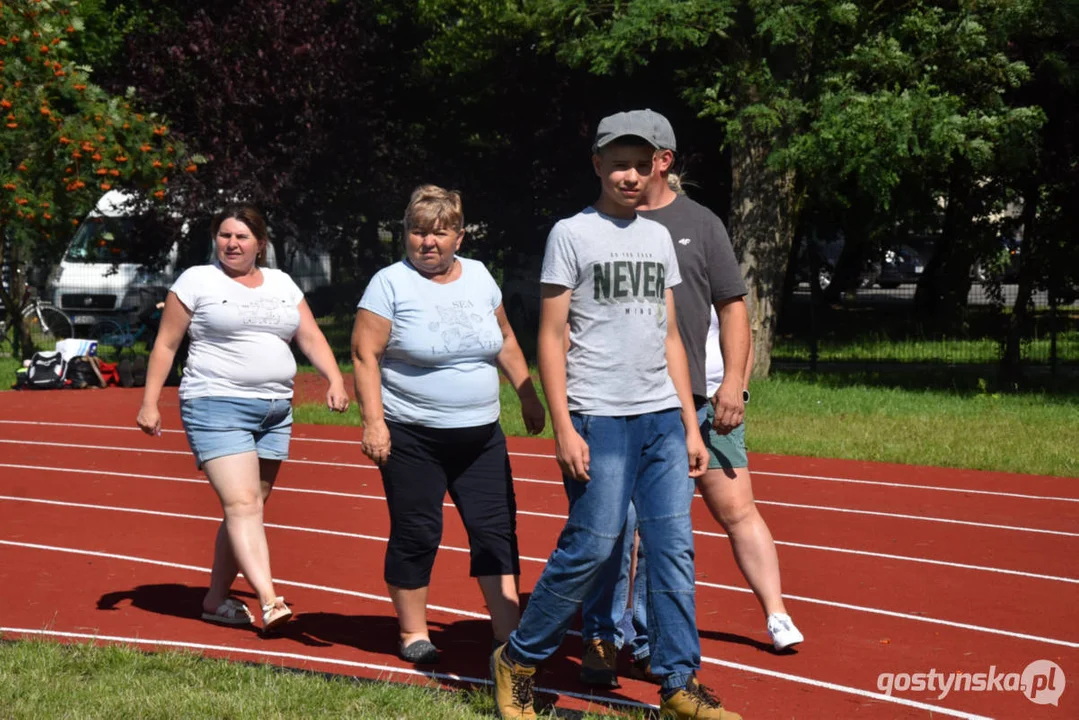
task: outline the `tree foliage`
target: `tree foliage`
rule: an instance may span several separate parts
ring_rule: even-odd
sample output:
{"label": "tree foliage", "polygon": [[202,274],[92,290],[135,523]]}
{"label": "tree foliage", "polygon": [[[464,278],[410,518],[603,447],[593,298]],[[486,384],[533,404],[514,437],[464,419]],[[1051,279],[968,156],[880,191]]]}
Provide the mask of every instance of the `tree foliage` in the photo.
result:
{"label": "tree foliage", "polygon": [[[72,44],[84,28],[76,0],[4,0],[0,5],[0,237],[0,264],[15,268],[34,260],[54,261],[81,218],[103,192],[117,187],[141,191],[148,200],[161,201],[168,195],[171,179],[196,169],[172,139],[165,120],[152,112],[139,112],[133,93],[110,95],[90,80],[90,69],[73,55]],[[0,288],[0,298],[15,324],[19,321],[23,295],[22,276],[15,271],[9,289]]]}
{"label": "tree foliage", "polygon": [[[971,189],[994,169],[1008,148],[1030,145],[1043,116],[1037,108],[1008,104],[1006,96],[1030,76],[1025,62],[1008,54],[1008,38],[1034,9],[1034,2],[879,2],[872,6],[835,0],[796,2],[777,0],[624,0],[602,4],[579,0],[532,0],[520,3],[474,1],[464,4],[427,0],[447,17],[435,46],[442,55],[459,52],[462,63],[483,60],[491,15],[508,18],[501,26],[527,30],[539,49],[615,82],[641,82],[640,73],[658,65],[672,68],[667,78],[693,110],[716,123],[718,141],[730,151],[732,192],[729,221],[751,288],[758,361],[765,372],[790,249],[800,210],[808,204],[829,205],[836,214],[854,211],[877,225],[849,235],[852,252],[882,224],[895,224],[894,207],[923,209],[954,189],[948,179],[958,171]],[[965,226],[987,203],[965,202]],[[912,192],[924,199],[914,204],[907,199]]]}

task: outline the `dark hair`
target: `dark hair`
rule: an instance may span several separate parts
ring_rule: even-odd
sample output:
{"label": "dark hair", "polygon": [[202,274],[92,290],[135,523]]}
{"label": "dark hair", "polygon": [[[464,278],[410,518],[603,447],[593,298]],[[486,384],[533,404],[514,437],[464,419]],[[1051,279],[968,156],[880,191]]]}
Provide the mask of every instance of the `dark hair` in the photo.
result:
{"label": "dark hair", "polygon": [[256,261],[258,265],[262,265],[266,260],[266,254],[265,245],[268,241],[267,223],[261,212],[253,205],[246,203],[236,203],[227,206],[213,218],[211,225],[211,240],[216,239],[220,227],[227,219],[234,219],[244,223],[250,230],[258,242],[264,245],[259,252]]}
{"label": "dark hair", "polygon": [[215,216],[211,225],[211,231],[212,237],[216,237],[221,225],[228,219],[233,219],[241,221],[247,226],[258,241],[263,242],[268,240],[267,224],[265,218],[255,206],[244,203],[236,203],[228,206]]}

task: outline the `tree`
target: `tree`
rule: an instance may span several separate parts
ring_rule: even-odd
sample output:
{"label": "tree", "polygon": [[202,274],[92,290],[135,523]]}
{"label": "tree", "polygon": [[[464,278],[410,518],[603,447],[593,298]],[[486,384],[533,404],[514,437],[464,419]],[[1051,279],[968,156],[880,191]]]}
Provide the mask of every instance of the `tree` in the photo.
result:
{"label": "tree", "polygon": [[[1059,0],[1041,3],[1013,39],[1010,50],[1030,66],[1033,75],[1015,93],[1015,102],[1036,105],[1044,110],[1047,120],[1040,129],[1035,148],[1010,170],[1009,182],[1017,191],[1022,212],[1019,219],[1022,239],[1016,299],[1007,320],[1002,361],[1005,378],[1013,385],[1021,380],[1022,342],[1029,334],[1034,321],[1033,294],[1039,286],[1048,290],[1052,306],[1079,288],[1079,243],[1074,230],[1079,222],[1079,211],[1075,199],[1079,192],[1079,48],[1074,40],[1079,34],[1079,0]],[[1050,320],[1055,320],[1055,307]]]}
{"label": "tree", "polygon": [[800,207],[813,191],[842,206],[867,201],[876,209],[888,208],[903,176],[950,172],[972,185],[1003,139],[1024,135],[1037,125],[1039,114],[1028,108],[1010,108],[1001,99],[1024,78],[1025,65],[1002,54],[1009,27],[1026,8],[1026,3],[879,2],[870,7],[834,0],[795,2],[776,0],[631,0],[604,4],[578,0],[541,0],[512,4],[474,0],[468,3],[427,1],[446,16],[439,45],[473,56],[486,44],[489,26],[524,28],[540,50],[552,52],[568,64],[623,82],[653,64],[671,68],[668,78],[692,109],[717,123],[719,141],[730,151],[731,193],[729,225],[750,287],[749,299],[755,342],[757,374],[766,376],[793,235]]}
{"label": "tree", "polygon": [[228,200],[252,201],[267,213],[279,258],[288,269],[283,243],[332,251],[337,292],[354,308],[356,288],[348,285],[385,261],[392,249],[380,240],[379,224],[398,219],[419,169],[426,161],[413,118],[431,109],[425,97],[412,91],[410,40],[372,4],[326,0],[193,0],[174,6],[175,15],[127,39],[127,60],[110,68],[108,85],[116,89],[130,85],[169,116],[177,134],[207,161],[198,174],[184,178],[176,212],[192,218],[208,214]]}
{"label": "tree", "polygon": [[[0,146],[0,264],[16,270],[30,262],[54,263],[81,219],[102,193],[116,187],[141,191],[148,202],[162,201],[168,193],[170,178],[196,167],[185,159],[182,147],[172,142],[164,119],[154,114],[138,112],[133,95],[111,96],[90,81],[90,70],[73,57],[72,40],[84,29],[77,0],[6,0],[0,4]],[[32,352],[27,331],[22,325],[25,283],[22,273],[12,271],[10,287],[0,289],[0,296],[25,356]]]}

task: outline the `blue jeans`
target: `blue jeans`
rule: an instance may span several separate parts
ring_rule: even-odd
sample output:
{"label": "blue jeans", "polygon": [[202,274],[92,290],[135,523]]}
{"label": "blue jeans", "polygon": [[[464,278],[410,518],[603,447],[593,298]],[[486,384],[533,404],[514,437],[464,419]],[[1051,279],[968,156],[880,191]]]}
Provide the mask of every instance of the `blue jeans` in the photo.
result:
{"label": "blue jeans", "polygon": [[[633,661],[649,657],[647,594],[648,580],[643,543],[638,549],[637,567],[634,582],[633,602],[631,608],[626,608],[633,547],[633,535],[631,530],[636,524],[635,510],[631,503],[627,519],[625,538],[621,546],[622,556],[618,558],[613,557],[605,564],[601,580],[602,585],[585,603],[583,617],[583,634],[585,638],[600,637],[610,640],[622,649],[628,635]],[[702,437],[708,438],[712,430],[713,415],[711,404],[698,408],[697,417]],[[716,459],[713,448],[709,446],[710,457],[709,470],[724,466]]]}
{"label": "blue jeans", "polygon": [[663,689],[681,688],[700,667],[700,645],[696,626],[694,553],[690,509],[694,484],[689,477],[684,428],[677,409],[626,417],[572,415],[573,426],[590,447],[590,482],[581,484],[556,547],[537,582],[518,627],[509,637],[508,657],[521,664],[535,666],[555,653],[585,599],[596,589],[605,565],[625,542],[627,515],[631,501],[637,510],[637,521],[642,543],[649,551],[647,608],[652,671],[663,678]]}
{"label": "blue jeans", "polygon": [[[629,603],[629,583],[633,550],[634,535],[638,528],[636,508],[631,501],[628,511],[624,533],[619,537],[612,555],[603,565],[596,587],[584,600],[582,611],[583,619],[582,635],[585,640],[599,638],[612,642],[620,649],[628,645],[633,661],[649,656],[647,617],[646,553],[643,546],[638,547],[636,572],[634,578],[632,604]],[[571,506],[583,489],[582,484],[568,479],[564,479]]]}

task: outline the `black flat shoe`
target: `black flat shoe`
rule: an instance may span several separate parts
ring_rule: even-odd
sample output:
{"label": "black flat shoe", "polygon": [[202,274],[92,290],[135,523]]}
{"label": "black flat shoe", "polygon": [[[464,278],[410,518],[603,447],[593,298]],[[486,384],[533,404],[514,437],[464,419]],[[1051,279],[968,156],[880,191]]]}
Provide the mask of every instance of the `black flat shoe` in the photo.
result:
{"label": "black flat shoe", "polygon": [[399,647],[399,656],[406,661],[416,664],[434,664],[438,662],[439,652],[436,646],[428,640],[423,639],[414,641],[406,646],[402,643]]}

